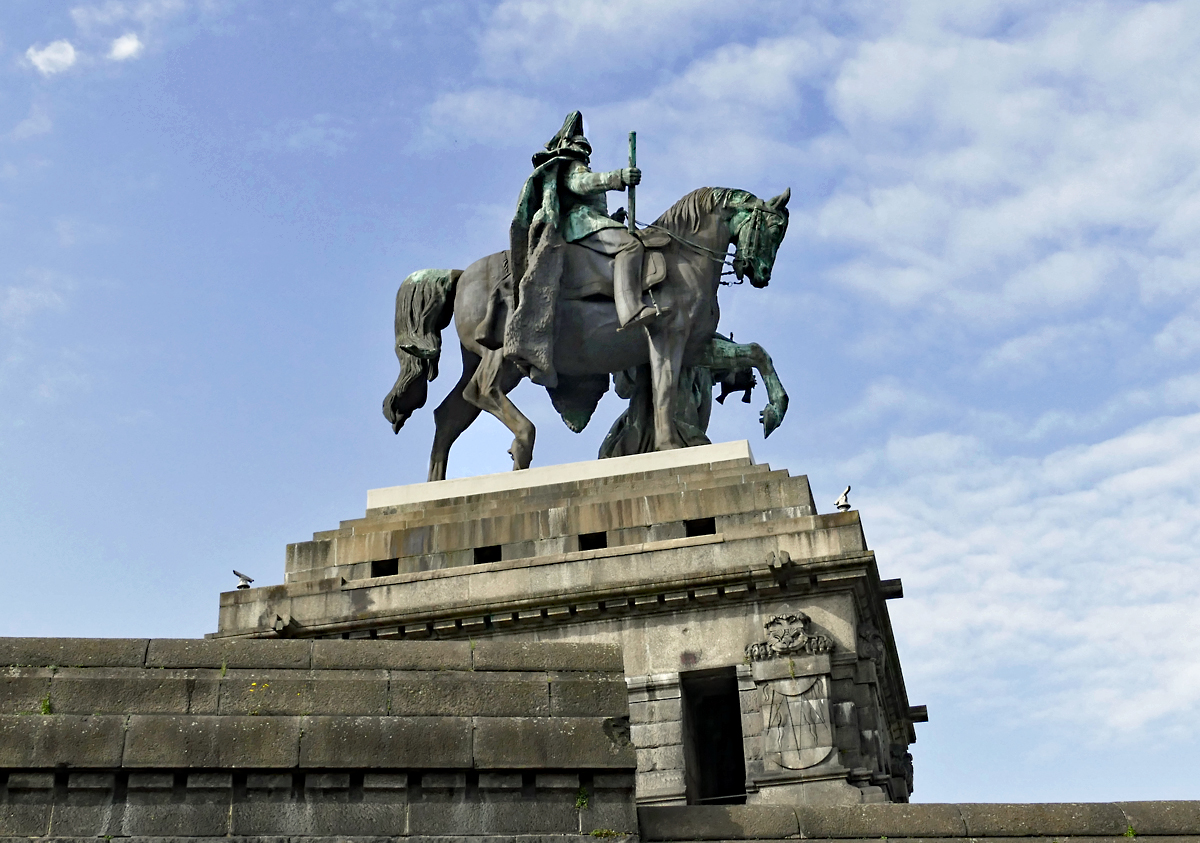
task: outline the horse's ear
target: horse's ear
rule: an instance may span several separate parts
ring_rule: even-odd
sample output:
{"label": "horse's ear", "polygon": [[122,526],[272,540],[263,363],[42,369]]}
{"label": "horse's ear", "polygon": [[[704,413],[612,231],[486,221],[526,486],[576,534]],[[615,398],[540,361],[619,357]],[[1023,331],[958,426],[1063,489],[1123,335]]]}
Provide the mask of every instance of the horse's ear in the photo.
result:
{"label": "horse's ear", "polygon": [[776,211],[781,211],[785,209],[787,204],[790,199],[791,192],[789,186],[785,191],[767,202],[768,207]]}

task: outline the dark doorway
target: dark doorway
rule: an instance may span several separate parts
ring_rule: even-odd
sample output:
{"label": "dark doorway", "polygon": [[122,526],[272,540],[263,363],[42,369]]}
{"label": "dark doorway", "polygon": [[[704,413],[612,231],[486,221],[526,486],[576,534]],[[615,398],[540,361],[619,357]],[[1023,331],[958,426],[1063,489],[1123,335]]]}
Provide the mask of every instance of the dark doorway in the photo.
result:
{"label": "dark doorway", "polygon": [[687,791],[687,803],[692,804],[744,804],[746,799],[744,753],[736,669],[730,667],[707,671],[680,673],[683,708],[683,725]]}

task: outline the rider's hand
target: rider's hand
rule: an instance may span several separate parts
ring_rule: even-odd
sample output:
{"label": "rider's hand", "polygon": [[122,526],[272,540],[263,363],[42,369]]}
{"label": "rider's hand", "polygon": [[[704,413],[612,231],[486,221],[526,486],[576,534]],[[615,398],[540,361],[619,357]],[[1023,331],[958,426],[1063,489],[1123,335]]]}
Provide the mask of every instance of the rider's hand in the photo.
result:
{"label": "rider's hand", "polygon": [[625,168],[620,171],[623,182],[627,185],[637,185],[641,179],[641,170],[635,167],[631,167],[629,168]]}

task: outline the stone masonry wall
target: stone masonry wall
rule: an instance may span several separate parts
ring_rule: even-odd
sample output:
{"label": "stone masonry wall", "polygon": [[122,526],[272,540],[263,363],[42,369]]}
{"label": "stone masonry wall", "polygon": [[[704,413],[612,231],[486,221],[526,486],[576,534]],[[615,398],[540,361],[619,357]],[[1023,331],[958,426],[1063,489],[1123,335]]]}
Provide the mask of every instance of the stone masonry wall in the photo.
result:
{"label": "stone masonry wall", "polygon": [[620,651],[616,646],[479,642],[105,640],[93,639],[0,639],[0,840],[6,837],[455,836],[586,834],[594,830],[634,832],[634,752],[628,738],[628,712]]}

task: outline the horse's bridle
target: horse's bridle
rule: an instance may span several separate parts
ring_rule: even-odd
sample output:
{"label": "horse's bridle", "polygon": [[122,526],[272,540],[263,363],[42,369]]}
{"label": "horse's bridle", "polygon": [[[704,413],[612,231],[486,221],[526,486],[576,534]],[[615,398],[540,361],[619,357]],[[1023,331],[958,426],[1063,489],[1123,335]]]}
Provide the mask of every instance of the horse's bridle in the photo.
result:
{"label": "horse's bridle", "polygon": [[[665,233],[672,239],[695,250],[728,269],[722,272],[722,276],[729,275],[737,275],[739,280],[732,282],[719,282],[724,285],[742,284],[741,277],[748,263],[753,260],[760,246],[768,215],[783,216],[781,213],[768,207],[760,201],[758,205],[747,208],[734,208],[735,212],[742,210],[749,210],[749,216],[738,228],[732,241],[738,245],[734,255],[730,256],[727,252],[721,253],[691,241],[663,227],[638,221],[638,225]],[[739,241],[747,224],[752,226],[749,235],[749,242],[743,246]]]}

